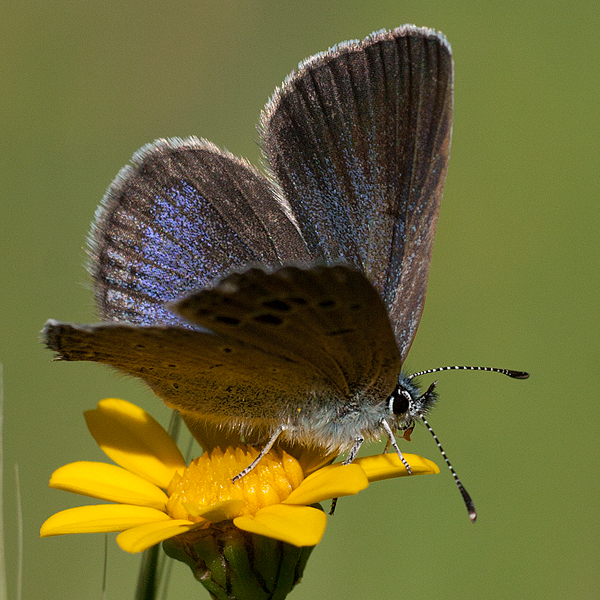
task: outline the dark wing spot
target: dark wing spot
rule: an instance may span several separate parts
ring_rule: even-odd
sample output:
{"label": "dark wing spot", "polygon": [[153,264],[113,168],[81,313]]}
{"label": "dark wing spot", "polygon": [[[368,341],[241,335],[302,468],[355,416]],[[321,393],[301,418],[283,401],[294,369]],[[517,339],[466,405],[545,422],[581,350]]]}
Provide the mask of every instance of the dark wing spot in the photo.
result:
{"label": "dark wing spot", "polygon": [[259,323],[267,324],[272,325],[280,325],[283,321],[282,319],[274,315],[267,313],[255,316],[253,320]]}
{"label": "dark wing spot", "polygon": [[324,301],[320,301],[317,305],[321,308],[331,308],[335,307],[336,303],[334,300],[326,300]]}
{"label": "dark wing spot", "polygon": [[342,335],[355,332],[355,329],[339,329],[341,330],[330,331],[332,332],[327,332],[326,336],[335,336]]}
{"label": "dark wing spot", "polygon": [[223,316],[215,316],[213,321],[220,323],[228,325],[233,325],[235,326],[240,325],[241,321],[238,319],[233,317]]}
{"label": "dark wing spot", "polygon": [[263,302],[263,307],[282,312],[288,312],[291,310],[291,306],[286,302],[281,300],[272,300]]}

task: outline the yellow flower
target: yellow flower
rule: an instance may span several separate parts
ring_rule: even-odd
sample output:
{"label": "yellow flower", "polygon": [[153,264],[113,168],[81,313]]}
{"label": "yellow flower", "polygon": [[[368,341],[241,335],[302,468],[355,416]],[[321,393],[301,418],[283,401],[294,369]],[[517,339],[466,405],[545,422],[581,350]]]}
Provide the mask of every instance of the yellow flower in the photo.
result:
{"label": "yellow flower", "polygon": [[[275,539],[300,547],[316,545],[321,539],[326,525],[326,517],[322,510],[311,506],[324,500],[358,493],[374,481],[407,475],[406,470],[395,454],[384,454],[358,459],[348,465],[336,464],[323,467],[305,477],[299,460],[282,450],[269,452],[253,470],[234,484],[231,480],[258,455],[257,449],[244,445],[225,449],[213,448],[186,466],[183,456],[168,433],[144,410],[124,400],[106,399],[98,403],[98,409],[85,412],[88,428],[102,450],[118,465],[81,461],[63,466],[53,473],[49,486],[114,503],[73,508],[55,514],[42,524],[41,537],[73,533],[120,531],[117,541],[122,549],[135,554],[163,541],[192,530],[207,529],[228,521],[241,530]],[[433,462],[415,455],[404,455],[414,474],[438,473],[439,469]]]}

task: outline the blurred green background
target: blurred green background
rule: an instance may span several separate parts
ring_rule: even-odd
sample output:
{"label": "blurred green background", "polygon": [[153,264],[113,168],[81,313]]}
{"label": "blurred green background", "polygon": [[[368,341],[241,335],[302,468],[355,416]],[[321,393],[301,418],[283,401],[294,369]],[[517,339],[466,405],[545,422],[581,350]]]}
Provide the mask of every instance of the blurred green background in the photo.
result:
{"label": "blurred green background", "polygon": [[[96,206],[114,176],[138,147],[158,137],[199,135],[256,163],[260,156],[254,124],[271,91],[304,58],[338,42],[409,22],[442,30],[452,44],[456,65],[454,138],[424,317],[406,366],[414,370],[451,364],[491,365],[532,371],[530,381],[517,381],[487,373],[440,373],[440,403],[430,420],[479,509],[479,522],[472,526],[449,474],[379,483],[356,497],[342,500],[322,542],[313,553],[302,584],[291,594],[295,600],[381,598],[598,598],[598,582],[598,319],[599,275],[598,208],[598,9],[594,2],[366,1],[170,1],[41,2],[3,3],[0,31],[1,97],[0,335],[5,388],[5,520],[9,594],[15,598],[17,538],[14,464],[19,464],[24,520],[24,599],[100,598],[104,545],[103,534],[38,539],[39,524],[53,512],[87,501],[46,487],[52,470],[76,459],[103,460],[85,427],[81,411],[112,395],[139,403],[165,424],[169,411],[141,385],[93,364],[55,364],[36,339],[46,318],[85,322],[96,320],[84,264],[86,235]],[[109,535],[108,598],[132,599],[139,558],[121,552]],[[208,597],[183,565],[176,566],[168,598]],[[443,463],[430,437],[420,428],[407,449]]]}

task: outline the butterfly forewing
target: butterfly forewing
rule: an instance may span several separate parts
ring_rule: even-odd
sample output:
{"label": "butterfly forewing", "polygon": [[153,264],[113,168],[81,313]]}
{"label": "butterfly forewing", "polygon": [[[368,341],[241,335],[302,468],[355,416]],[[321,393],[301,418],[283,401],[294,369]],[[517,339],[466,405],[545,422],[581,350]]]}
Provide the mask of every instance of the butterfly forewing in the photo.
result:
{"label": "butterfly forewing", "polygon": [[143,324],[180,323],[178,319],[164,308],[165,302],[179,298],[193,290],[206,286],[233,269],[255,263],[274,267],[291,260],[305,260],[308,256],[302,239],[283,205],[276,199],[266,178],[246,162],[220,150],[207,141],[192,138],[185,140],[160,140],[141,149],[133,158],[132,165],[124,168],[109,189],[97,214],[91,236],[90,269],[100,316],[103,320],[120,321]]}
{"label": "butterfly forewing", "polygon": [[430,258],[449,152],[452,114],[452,61],[449,46],[443,37],[430,30],[406,26],[390,32],[380,32],[361,42],[344,43],[301,64],[299,70],[288,78],[266,106],[261,119],[264,152],[274,176],[290,204],[312,256],[327,261],[347,261],[366,273],[383,297],[390,314],[401,356],[405,358],[415,333],[424,303]]}
{"label": "butterfly forewing", "polygon": [[305,364],[307,369],[318,372],[338,389],[341,396],[352,397],[360,391],[365,401],[382,401],[393,391],[400,369],[400,358],[384,305],[378,293],[360,272],[341,266],[328,267],[319,266],[309,269],[287,267],[272,273],[254,269],[227,277],[212,289],[200,291],[175,304],[173,309],[190,322],[243,343],[254,345],[270,354]]}

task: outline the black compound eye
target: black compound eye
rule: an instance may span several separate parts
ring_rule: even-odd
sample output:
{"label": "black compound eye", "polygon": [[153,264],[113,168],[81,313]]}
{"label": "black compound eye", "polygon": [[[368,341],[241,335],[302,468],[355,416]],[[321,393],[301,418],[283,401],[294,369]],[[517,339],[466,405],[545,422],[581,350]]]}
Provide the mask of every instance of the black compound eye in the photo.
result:
{"label": "black compound eye", "polygon": [[401,415],[407,412],[409,407],[410,396],[407,391],[398,390],[394,396],[391,406],[394,415]]}

